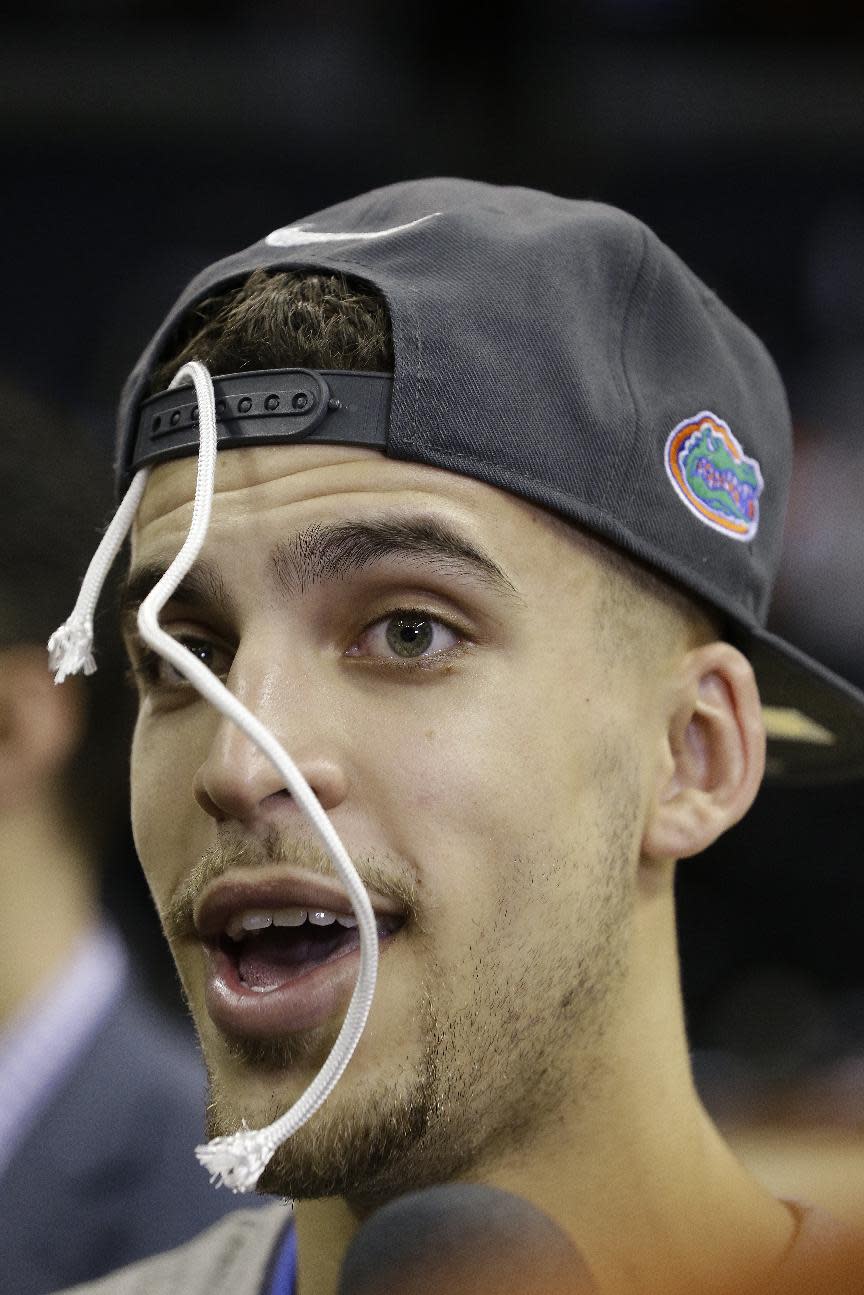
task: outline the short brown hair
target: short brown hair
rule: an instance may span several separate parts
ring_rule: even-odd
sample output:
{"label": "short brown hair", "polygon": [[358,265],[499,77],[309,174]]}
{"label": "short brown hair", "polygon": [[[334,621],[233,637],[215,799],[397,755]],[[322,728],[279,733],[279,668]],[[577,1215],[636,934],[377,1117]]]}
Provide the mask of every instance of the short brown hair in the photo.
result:
{"label": "short brown hair", "polygon": [[168,347],[166,355],[153,372],[150,393],[166,389],[177,369],[188,360],[199,359],[214,375],[251,369],[298,367],[393,372],[392,333],[386,304],[378,291],[345,276],[294,271],[270,273],[258,269],[237,287],[203,301],[189,312]]}

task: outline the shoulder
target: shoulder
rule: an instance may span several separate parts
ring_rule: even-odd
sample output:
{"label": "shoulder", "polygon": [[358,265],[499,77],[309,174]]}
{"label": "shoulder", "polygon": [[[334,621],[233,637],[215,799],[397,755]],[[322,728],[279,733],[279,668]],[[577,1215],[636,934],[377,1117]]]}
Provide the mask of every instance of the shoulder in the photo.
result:
{"label": "shoulder", "polygon": [[290,1208],[280,1202],[263,1209],[237,1210],[193,1240],[171,1251],[129,1266],[100,1280],[71,1288],[65,1295],[171,1295],[181,1290],[185,1295],[218,1295],[223,1291],[232,1295],[259,1295],[275,1249],[291,1217]]}

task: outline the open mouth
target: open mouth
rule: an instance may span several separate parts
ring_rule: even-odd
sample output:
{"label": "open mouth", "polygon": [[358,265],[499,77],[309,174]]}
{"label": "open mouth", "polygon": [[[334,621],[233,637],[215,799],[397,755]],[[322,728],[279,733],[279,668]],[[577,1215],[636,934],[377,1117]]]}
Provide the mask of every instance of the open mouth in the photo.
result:
{"label": "open mouth", "polygon": [[[269,912],[253,910],[235,914],[219,940],[219,948],[233,966],[238,980],[245,989],[259,993],[270,992],[302,977],[320,966],[359,950],[360,942],[355,917],[322,910],[305,910],[294,908]],[[404,918],[396,915],[376,915],[379,940],[384,941],[404,924]]]}
{"label": "open mouth", "polygon": [[[238,872],[222,877],[205,891],[196,905],[193,923],[204,954],[205,1006],[214,1025],[227,1036],[266,1039],[320,1026],[343,1014],[358,979],[361,940],[345,891],[333,879],[310,876],[279,866],[270,871]],[[374,911],[382,958],[390,949],[397,933],[407,925],[408,912],[389,898],[367,890]]]}

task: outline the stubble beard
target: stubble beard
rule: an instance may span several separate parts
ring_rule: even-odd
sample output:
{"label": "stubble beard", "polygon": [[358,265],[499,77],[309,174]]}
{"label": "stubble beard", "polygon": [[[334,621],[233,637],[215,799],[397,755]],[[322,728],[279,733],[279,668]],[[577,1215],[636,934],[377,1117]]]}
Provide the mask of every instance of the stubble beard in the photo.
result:
{"label": "stubble beard", "polygon": [[[474,987],[474,995],[461,1001],[446,969],[431,962],[416,1015],[421,1049],[413,1070],[372,1086],[349,1072],[321,1111],[276,1152],[260,1179],[259,1191],[298,1200],[340,1195],[370,1209],[404,1192],[462,1178],[482,1178],[483,1168],[498,1159],[518,1157],[575,1102],[589,1105],[596,1086],[603,1083],[603,1043],[613,1017],[617,990],[626,975],[626,946],[632,908],[630,824],[622,825],[600,860],[581,915],[579,947],[572,948],[573,918],[550,912],[544,946],[523,937],[500,911],[490,929],[479,930],[471,962],[459,971]],[[321,1065],[332,1041],[329,1033],[312,1032],[310,1036],[257,1044],[233,1043],[232,1060],[253,1068],[264,1066],[276,1076],[300,1063]],[[287,1103],[278,1093],[256,1113],[230,1096],[213,1070],[208,1121],[209,1137],[236,1131],[242,1119],[258,1128],[282,1115]],[[575,858],[557,858],[538,866],[538,860],[513,860],[513,873],[532,868],[550,880],[555,872],[580,866]]]}

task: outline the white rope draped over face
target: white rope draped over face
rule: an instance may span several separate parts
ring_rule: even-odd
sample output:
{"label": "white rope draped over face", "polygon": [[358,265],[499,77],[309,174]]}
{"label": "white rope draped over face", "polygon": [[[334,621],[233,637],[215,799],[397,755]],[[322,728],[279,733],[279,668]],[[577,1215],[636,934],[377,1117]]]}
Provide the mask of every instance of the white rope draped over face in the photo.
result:
{"label": "white rope draped over face", "polygon": [[[358,926],[361,968],[340,1033],[320,1071],[301,1097],[274,1123],[257,1131],[246,1127],[196,1148],[196,1156],[211,1175],[211,1181],[239,1192],[251,1192],[277,1147],[294,1134],[327,1099],[346,1068],[365,1027],[377,981],[378,939],[374,913],[365,889],[341,841],[312,789],[272,732],[247,709],[191,651],[161,629],[157,617],[197,559],[205,540],[211,512],[217,450],[215,400],[210,373],[202,363],[193,361],[183,365],[170,384],[172,388],[193,381],[198,403],[200,432],[196,488],[191,525],[180,552],[140,606],[137,620],[141,639],[186,678],[222,714],[234,722],[273,764],[282,782],[308,818],[347,893]],[[138,509],[150,471],[146,467],[136,474],[89,567],[70,619],[49,639],[50,664],[58,683],[76,672],[92,673],[96,668],[92,653],[93,617],[101,589]]]}

